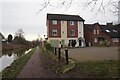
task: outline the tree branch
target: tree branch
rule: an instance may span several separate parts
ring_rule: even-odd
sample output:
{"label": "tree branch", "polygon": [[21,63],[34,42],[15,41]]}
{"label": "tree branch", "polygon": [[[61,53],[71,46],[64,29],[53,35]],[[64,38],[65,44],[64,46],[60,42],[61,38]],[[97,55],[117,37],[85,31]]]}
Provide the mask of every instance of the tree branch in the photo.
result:
{"label": "tree branch", "polygon": [[39,14],[39,12],[46,8],[50,3],[51,0],[47,0],[49,1],[46,1],[44,6],[36,13]]}

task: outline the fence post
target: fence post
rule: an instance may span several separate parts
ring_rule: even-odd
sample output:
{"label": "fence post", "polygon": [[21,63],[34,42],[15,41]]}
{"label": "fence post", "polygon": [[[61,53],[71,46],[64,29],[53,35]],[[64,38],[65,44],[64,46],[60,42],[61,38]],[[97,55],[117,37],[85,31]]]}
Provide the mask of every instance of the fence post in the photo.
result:
{"label": "fence post", "polygon": [[59,53],[58,57],[60,61],[61,58],[61,48],[58,48],[58,55]]}
{"label": "fence post", "polygon": [[65,52],[66,60],[67,66],[69,64],[68,55],[68,49],[65,49]]}
{"label": "fence post", "polygon": [[55,54],[56,56],[57,49],[55,46],[54,50],[55,48]]}

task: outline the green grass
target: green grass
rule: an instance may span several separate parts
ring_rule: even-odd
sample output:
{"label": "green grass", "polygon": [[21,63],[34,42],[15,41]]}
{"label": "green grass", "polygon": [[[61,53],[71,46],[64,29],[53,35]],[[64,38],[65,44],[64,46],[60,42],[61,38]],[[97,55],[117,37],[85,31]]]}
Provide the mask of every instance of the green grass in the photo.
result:
{"label": "green grass", "polygon": [[118,74],[119,76],[118,71],[118,70],[120,66],[117,60],[103,60],[105,61],[100,61],[88,62],[76,63],[76,67],[72,70],[70,70],[72,71],[68,73],[74,77],[78,77],[93,78],[118,78]]}
{"label": "green grass", "polygon": [[33,48],[30,52],[23,56],[22,56],[12,63],[9,67],[5,68],[2,72],[2,78],[16,78],[16,77],[22,69],[26,62],[27,62],[34,52],[36,48]]}

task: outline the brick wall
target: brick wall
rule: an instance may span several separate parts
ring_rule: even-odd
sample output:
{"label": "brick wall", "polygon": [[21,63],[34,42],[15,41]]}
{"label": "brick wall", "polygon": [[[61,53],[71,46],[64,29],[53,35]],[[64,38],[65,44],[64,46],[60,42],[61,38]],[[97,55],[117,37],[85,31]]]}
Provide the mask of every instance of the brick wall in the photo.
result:
{"label": "brick wall", "polygon": [[[74,25],[70,25],[70,21],[67,21],[67,38],[78,38],[78,26],[77,21],[74,21]],[[75,36],[70,36],[70,30],[74,30],[75,32]]]}
{"label": "brick wall", "polygon": [[[48,38],[61,38],[61,22],[59,21],[57,21],[57,25],[53,25],[51,20],[48,21],[49,27],[48,25],[49,29],[48,27],[49,30],[48,31],[49,33]],[[52,29],[57,29],[57,36],[52,36]]]}

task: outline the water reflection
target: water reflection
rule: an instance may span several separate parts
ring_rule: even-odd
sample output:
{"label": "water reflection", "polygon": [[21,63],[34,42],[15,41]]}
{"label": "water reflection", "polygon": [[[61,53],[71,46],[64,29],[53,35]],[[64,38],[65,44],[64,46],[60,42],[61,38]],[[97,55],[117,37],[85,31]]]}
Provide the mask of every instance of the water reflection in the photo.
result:
{"label": "water reflection", "polygon": [[9,57],[12,56],[12,53],[9,53],[8,55]]}
{"label": "water reflection", "polygon": [[25,55],[26,54],[33,49],[28,49],[30,50],[25,51]]}
{"label": "water reflection", "polygon": [[26,54],[33,49],[23,48],[25,49],[20,49],[16,50],[3,53],[1,57],[0,58],[0,72],[7,67],[10,66],[10,65],[13,61]]}

